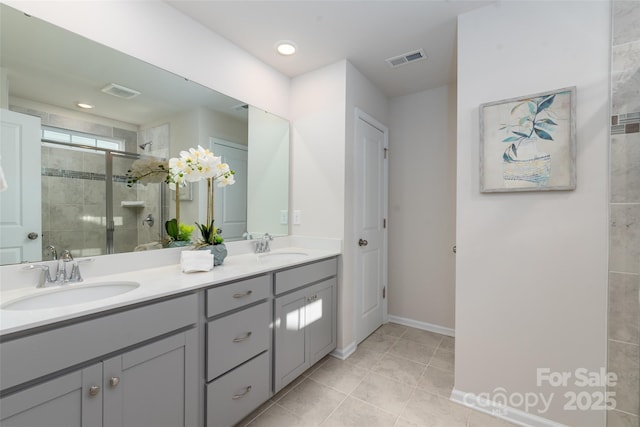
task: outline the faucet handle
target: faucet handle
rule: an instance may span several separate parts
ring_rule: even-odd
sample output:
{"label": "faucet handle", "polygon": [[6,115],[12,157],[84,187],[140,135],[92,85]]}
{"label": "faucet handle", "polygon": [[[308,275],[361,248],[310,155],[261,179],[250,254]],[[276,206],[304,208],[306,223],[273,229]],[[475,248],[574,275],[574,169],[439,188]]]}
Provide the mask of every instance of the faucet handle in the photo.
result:
{"label": "faucet handle", "polygon": [[81,275],[79,264],[83,263],[92,262],[94,261],[94,258],[85,258],[87,259],[82,259],[75,262],[72,268],[71,274],[69,280],[71,282],[81,282],[84,280],[83,279]]}
{"label": "faucet handle", "polygon": [[38,269],[43,270],[38,283],[37,288],[41,288],[50,283],[54,282],[51,277],[50,273],[49,266],[41,264],[30,264],[30,265],[23,267],[22,270],[31,270]]}

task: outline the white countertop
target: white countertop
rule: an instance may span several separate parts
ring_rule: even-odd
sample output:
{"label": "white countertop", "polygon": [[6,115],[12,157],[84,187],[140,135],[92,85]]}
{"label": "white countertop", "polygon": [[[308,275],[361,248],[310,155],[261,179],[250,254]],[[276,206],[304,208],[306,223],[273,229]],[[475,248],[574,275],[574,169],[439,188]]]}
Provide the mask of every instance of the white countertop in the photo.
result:
{"label": "white countertop", "polygon": [[[292,241],[284,241],[270,253],[279,255],[262,257],[255,254],[240,250],[237,255],[229,255],[222,266],[217,266],[210,272],[182,273],[179,263],[112,274],[104,274],[93,277],[83,271],[86,280],[80,283],[63,285],[65,289],[71,287],[88,285],[97,283],[130,281],[138,282],[140,286],[128,292],[115,296],[90,302],[36,310],[8,310],[0,309],[0,336],[61,321],[80,317],[180,293],[196,290],[201,288],[331,257],[340,254],[340,245],[310,245],[317,248],[293,246],[281,247]],[[28,286],[13,287],[0,290],[0,304],[4,305],[16,299],[54,291],[63,287],[36,288],[33,282]]]}

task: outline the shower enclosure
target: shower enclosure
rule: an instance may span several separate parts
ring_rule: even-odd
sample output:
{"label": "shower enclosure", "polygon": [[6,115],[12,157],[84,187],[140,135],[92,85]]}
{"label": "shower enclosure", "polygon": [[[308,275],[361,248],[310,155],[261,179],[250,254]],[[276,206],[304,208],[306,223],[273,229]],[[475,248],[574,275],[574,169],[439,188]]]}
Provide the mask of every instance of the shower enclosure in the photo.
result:
{"label": "shower enclosure", "polygon": [[134,161],[140,158],[139,154],[121,151],[111,147],[100,147],[42,139],[42,243],[44,260],[52,258],[51,245],[58,250],[67,249],[75,256],[90,256],[119,253],[151,248],[162,239],[162,226],[165,218],[164,189],[162,183],[127,186],[127,173]]}

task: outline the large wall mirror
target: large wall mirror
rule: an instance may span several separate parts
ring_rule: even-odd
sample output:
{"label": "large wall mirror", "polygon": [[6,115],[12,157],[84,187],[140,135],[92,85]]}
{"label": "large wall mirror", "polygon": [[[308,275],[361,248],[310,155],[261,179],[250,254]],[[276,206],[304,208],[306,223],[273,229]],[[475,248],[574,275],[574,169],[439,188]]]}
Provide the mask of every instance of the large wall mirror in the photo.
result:
{"label": "large wall mirror", "polygon": [[[164,222],[175,216],[176,195],[165,183],[128,184],[127,174],[137,160],[167,159],[178,156],[181,151],[200,145],[223,157],[235,172],[236,184],[215,191],[215,223],[227,241],[261,236],[265,231],[275,236],[288,235],[289,163],[289,123],[283,119],[33,17],[5,5],[0,5],[0,101],[2,125],[0,164],[6,177],[7,187],[0,196],[0,264],[53,259],[54,251],[70,250],[74,256],[90,256],[160,248],[165,237]],[[202,181],[181,189],[179,195],[180,221],[189,225],[206,222],[206,184]],[[89,109],[81,107],[82,102],[91,105]]]}

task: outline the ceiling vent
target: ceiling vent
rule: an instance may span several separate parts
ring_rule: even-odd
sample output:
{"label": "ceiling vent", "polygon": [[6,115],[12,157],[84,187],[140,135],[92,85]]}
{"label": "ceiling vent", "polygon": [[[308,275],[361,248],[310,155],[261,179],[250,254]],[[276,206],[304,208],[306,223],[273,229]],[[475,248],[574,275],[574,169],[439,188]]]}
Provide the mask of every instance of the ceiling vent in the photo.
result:
{"label": "ceiling vent", "polygon": [[418,50],[414,51],[398,56],[386,59],[385,61],[393,68],[395,68],[403,65],[422,60],[427,59],[423,49]]}
{"label": "ceiling vent", "polygon": [[117,97],[125,99],[131,99],[141,94],[141,92],[116,84],[112,83],[109,84],[100,90],[107,94]]}
{"label": "ceiling vent", "polygon": [[249,107],[248,104],[239,104],[232,107],[230,108],[233,110],[237,112],[242,112],[248,110]]}

